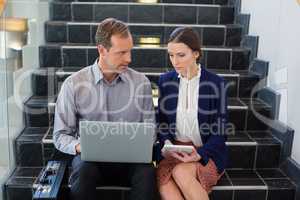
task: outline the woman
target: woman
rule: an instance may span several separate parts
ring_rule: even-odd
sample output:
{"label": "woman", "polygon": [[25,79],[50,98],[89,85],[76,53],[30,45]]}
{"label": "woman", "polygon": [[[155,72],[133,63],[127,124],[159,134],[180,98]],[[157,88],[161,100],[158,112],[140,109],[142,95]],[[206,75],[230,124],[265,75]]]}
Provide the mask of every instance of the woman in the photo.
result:
{"label": "woman", "polygon": [[157,174],[160,192],[162,199],[169,199],[173,200],[182,199],[199,199],[204,200],[209,199],[208,195],[223,173],[227,158],[227,151],[225,143],[226,138],[225,134],[227,105],[226,100],[225,84],[223,79],[216,75],[207,71],[204,67],[199,64],[201,53],[200,40],[198,34],[190,28],[177,28],[171,33],[168,43],[168,51],[171,62],[175,70],[161,75],[159,82],[159,89],[160,93],[158,109],[158,116],[160,132],[158,136],[160,141],[161,149],[164,144],[191,145],[195,147],[192,153],[178,153],[161,150],[161,155],[162,160],[159,164]]}

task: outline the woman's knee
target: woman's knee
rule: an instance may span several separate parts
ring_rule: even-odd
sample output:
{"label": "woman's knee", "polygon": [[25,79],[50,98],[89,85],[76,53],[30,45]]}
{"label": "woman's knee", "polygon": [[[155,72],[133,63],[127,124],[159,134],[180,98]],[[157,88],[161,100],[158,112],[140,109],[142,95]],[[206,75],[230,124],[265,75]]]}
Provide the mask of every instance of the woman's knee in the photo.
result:
{"label": "woman's knee", "polygon": [[186,178],[187,172],[187,170],[184,163],[181,163],[177,165],[173,168],[172,172],[172,176],[174,180],[180,180]]}
{"label": "woman's knee", "polygon": [[189,184],[189,180],[197,177],[194,177],[194,173],[191,167],[186,163],[180,163],[173,168],[172,172],[172,176],[177,185],[181,186]]}
{"label": "woman's knee", "polygon": [[162,200],[168,200],[166,199],[175,200],[183,200],[183,198],[181,194],[179,189],[173,180],[171,179],[168,183],[161,185],[159,185],[159,189],[160,195]]}

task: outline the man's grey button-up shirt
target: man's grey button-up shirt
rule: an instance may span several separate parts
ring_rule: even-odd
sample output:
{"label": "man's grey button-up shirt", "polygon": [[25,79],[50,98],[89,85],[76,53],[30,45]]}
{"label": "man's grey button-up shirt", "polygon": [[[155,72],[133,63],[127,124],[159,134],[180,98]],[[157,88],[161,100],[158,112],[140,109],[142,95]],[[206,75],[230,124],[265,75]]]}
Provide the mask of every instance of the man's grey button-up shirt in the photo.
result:
{"label": "man's grey button-up shirt", "polygon": [[93,65],[86,67],[67,78],[62,85],[61,89],[56,102],[54,128],[53,136],[55,147],[59,150],[65,153],[75,155],[76,153],[75,147],[79,142],[79,138],[78,125],[80,120],[99,121],[115,121],[138,122],[146,122],[155,123],[155,115],[152,98],[152,91],[150,82],[144,75],[129,68],[124,72],[118,75],[116,79],[113,82],[109,83],[105,80],[97,62],[97,60]]}

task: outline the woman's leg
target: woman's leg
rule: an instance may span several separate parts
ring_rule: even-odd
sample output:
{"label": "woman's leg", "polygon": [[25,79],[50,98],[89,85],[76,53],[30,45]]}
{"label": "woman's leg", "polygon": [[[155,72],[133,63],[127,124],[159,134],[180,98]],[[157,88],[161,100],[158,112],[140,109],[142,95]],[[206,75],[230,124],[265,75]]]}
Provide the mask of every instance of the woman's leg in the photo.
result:
{"label": "woman's leg", "polygon": [[178,187],[174,181],[172,177],[166,184],[162,185],[159,186],[159,190],[161,197],[162,200],[183,200],[184,198],[182,196],[180,191]]}
{"label": "woman's leg", "polygon": [[204,190],[200,183],[197,179],[197,164],[198,163],[195,162],[191,163],[181,163],[177,165],[176,166],[173,170],[172,172],[172,176],[175,182],[178,186],[186,199],[189,200],[209,200],[208,194],[207,194],[206,190]]}

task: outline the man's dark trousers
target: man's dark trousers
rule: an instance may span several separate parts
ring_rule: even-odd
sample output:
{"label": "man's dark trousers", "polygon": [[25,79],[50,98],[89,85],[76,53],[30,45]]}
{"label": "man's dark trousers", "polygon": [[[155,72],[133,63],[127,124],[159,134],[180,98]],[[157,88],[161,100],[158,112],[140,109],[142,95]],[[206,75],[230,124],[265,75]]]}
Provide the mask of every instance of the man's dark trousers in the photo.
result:
{"label": "man's dark trousers", "polygon": [[71,200],[88,200],[101,199],[101,197],[97,197],[96,190],[96,186],[131,186],[130,195],[130,200],[154,200],[158,199],[158,193],[156,181],[155,169],[152,164],[123,163],[106,163],[90,162],[82,161],[79,154],[73,158],[72,164],[72,171],[69,182],[71,185]]}

